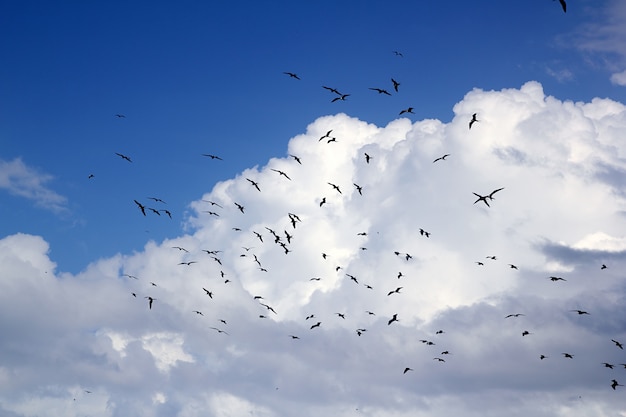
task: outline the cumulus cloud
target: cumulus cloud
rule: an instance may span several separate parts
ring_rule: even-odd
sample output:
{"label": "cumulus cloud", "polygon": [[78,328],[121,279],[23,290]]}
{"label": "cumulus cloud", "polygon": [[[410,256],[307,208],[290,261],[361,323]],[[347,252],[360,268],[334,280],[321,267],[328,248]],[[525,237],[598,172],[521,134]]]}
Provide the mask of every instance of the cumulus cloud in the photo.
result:
{"label": "cumulus cloud", "polygon": [[[288,143],[286,154],[217,184],[191,204],[186,234],[160,242],[148,241],[142,251],[95,261],[77,276],[56,270],[45,241],[36,236],[16,235],[1,239],[0,318],[5,337],[0,340],[0,353],[7,360],[0,370],[1,411],[18,415],[145,415],[215,416],[251,414],[269,416],[355,415],[406,416],[488,415],[579,416],[626,412],[625,397],[610,387],[611,379],[623,380],[622,370],[605,368],[602,363],[624,363],[626,357],[610,339],[626,342],[624,219],[625,146],[621,137],[626,120],[625,106],[607,99],[578,104],[544,95],[541,84],[530,82],[517,89],[470,91],[455,107],[453,121],[397,119],[381,127],[341,114],[318,118]],[[335,142],[318,140],[331,129]],[[478,120],[469,130],[468,123],[475,112]]]}
{"label": "cumulus cloud", "polygon": [[26,165],[19,157],[11,161],[0,160],[0,188],[4,189],[11,194],[25,198],[34,201],[37,206],[57,212],[66,210],[66,198],[47,187],[47,185],[53,178],[51,175],[39,172],[35,169]]}

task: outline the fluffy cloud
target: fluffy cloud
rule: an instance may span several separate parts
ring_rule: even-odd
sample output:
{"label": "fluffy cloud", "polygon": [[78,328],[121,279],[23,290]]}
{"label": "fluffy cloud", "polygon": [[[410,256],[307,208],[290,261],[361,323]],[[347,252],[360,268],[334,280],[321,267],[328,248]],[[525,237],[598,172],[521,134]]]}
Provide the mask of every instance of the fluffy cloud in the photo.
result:
{"label": "fluffy cloud", "polygon": [[[624,259],[624,146],[621,138],[626,122],[626,107],[608,99],[579,104],[545,96],[540,83],[530,82],[517,89],[469,92],[455,107],[453,121],[398,119],[381,128],[342,114],[319,118],[288,143],[287,154],[217,184],[191,204],[186,234],[161,242],[148,242],[143,251],[96,261],[76,276],[56,271],[45,241],[36,236],[18,235],[3,238],[1,244],[0,315],[4,332],[0,350],[7,360],[0,370],[2,412],[15,415],[144,415],[314,415],[445,416],[455,414],[560,416],[605,415],[626,410],[622,386],[612,391],[611,380],[626,381],[620,365],[626,356],[610,339],[626,342]],[[474,195],[487,196],[498,188],[487,206]],[[329,131],[336,141],[319,140]],[[474,112],[479,122],[467,128]]]}

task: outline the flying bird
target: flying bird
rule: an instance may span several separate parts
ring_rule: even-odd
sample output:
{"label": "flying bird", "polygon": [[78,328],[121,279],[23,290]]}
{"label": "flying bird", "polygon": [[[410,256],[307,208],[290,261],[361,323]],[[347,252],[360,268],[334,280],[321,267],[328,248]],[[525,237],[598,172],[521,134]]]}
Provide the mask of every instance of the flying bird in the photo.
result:
{"label": "flying bird", "polygon": [[566,1],[564,0],[559,0],[559,2],[564,12],[565,14],[566,12],[566,7],[567,9]]}
{"label": "flying bird", "polygon": [[132,160],[127,156],[123,154],[116,152],[114,153],[123,159],[129,161],[127,162],[132,162]]}
{"label": "flying bird", "polygon": [[352,184],[356,187],[356,188],[359,194],[362,195],[362,186],[359,185],[355,183]]}
{"label": "flying bird", "polygon": [[413,369],[408,367],[406,367],[403,372],[403,374],[405,374],[409,371],[413,371]]}
{"label": "flying bird", "polygon": [[331,102],[340,101],[345,101],[348,96],[350,96],[350,94],[341,94],[340,97],[337,97],[331,100]]}
{"label": "flying bird", "polygon": [[394,89],[397,93],[398,92],[398,88],[400,84],[400,83],[395,80],[396,79],[391,78],[391,80],[393,84]]}
{"label": "flying bird", "polygon": [[370,164],[369,163],[372,158],[368,153],[364,153],[366,161],[366,163]]}
{"label": "flying bird", "polygon": [[574,309],[575,310],[570,310],[570,312],[577,312],[579,316],[580,315],[587,315],[591,314],[587,312],[586,311]]}
{"label": "flying bird", "polygon": [[618,383],[618,381],[614,379],[612,379],[612,383],[611,386],[613,390],[615,390],[617,386],[625,386],[623,385]]}
{"label": "flying bird", "polygon": [[469,129],[471,129],[472,125],[476,122],[478,122],[477,117],[477,113],[474,113],[472,116],[472,118],[469,123]]}
{"label": "flying bird", "polygon": [[260,192],[261,191],[259,187],[258,183],[250,179],[246,178],[246,180]]}
{"label": "flying bird", "polygon": [[623,346],[622,343],[619,342],[613,339],[610,340],[619,348],[623,350]]}
{"label": "flying bird", "polygon": [[550,276],[549,279],[554,282],[559,281],[559,280],[566,281],[564,278],[555,276]]}
{"label": "flying bird", "polygon": [[321,323],[322,322],[317,322],[317,323],[311,326],[310,329],[317,328],[315,327],[320,327]]}
{"label": "flying bird", "polygon": [[244,211],[245,207],[241,205],[236,202],[234,202],[234,203],[241,212],[244,213]]}
{"label": "flying bird", "polygon": [[489,198],[488,194],[487,196],[482,196],[478,194],[473,192],[474,195],[478,197],[478,199],[472,204],[475,204],[480,201],[483,201],[489,208],[490,206],[487,200]]}
{"label": "flying bird", "polygon": [[392,95],[387,91],[388,90],[377,88],[370,88],[368,89],[376,91],[380,94]]}
{"label": "flying bird", "polygon": [[440,160],[445,160],[446,157],[450,156],[450,154],[446,154],[442,156],[435,159],[433,162],[434,163]]}
{"label": "flying bird", "polygon": [[292,78],[294,78],[300,80],[300,79],[297,74],[290,72],[282,72]]}
{"label": "flying bird", "polygon": [[397,313],[395,314],[393,314],[392,318],[388,320],[388,325],[393,324],[391,323],[395,322],[399,321],[397,317]]}
{"label": "flying bird", "polygon": [[126,116],[122,114],[116,114],[114,115],[118,118],[126,118]]}
{"label": "flying bird", "polygon": [[400,111],[399,115],[401,115],[405,113],[407,113],[416,114],[413,112],[414,108],[413,107],[409,107],[406,109],[404,109]]}
{"label": "flying bird", "polygon": [[149,309],[151,309],[152,305],[154,300],[157,300],[154,298],[149,296],[145,296],[147,297],[143,297],[149,300]]}
{"label": "flying bird", "polygon": [[335,189],[338,193],[342,194],[342,193],[339,187],[336,185],[332,183],[328,182],[329,185]]}
{"label": "flying bird", "polygon": [[342,95],[337,89],[325,86],[323,86],[321,87],[332,92],[340,96]]}
{"label": "flying bird", "polygon": [[136,200],[134,200],[135,203],[139,208],[143,214],[145,217],[146,215],[145,209],[146,207],[140,203]]}
{"label": "flying bird", "polygon": [[391,51],[395,54],[394,55],[401,57],[403,57],[403,54],[401,52],[397,51]]}
{"label": "flying bird", "polygon": [[218,160],[224,160],[220,157],[212,154],[202,154],[202,156],[208,157],[212,159],[213,160],[217,159]]}
{"label": "flying bird", "polygon": [[297,156],[290,154],[289,156],[293,158],[297,163],[302,164],[301,161],[301,159]]}
{"label": "flying bird", "polygon": [[289,180],[291,180],[291,178],[284,172],[280,170],[274,169],[270,169],[275,172],[276,172],[280,175],[283,176]]}
{"label": "flying bird", "polygon": [[525,316],[524,314],[520,313],[513,313],[515,314],[510,314],[504,317],[506,318],[517,317],[521,316]]}
{"label": "flying bird", "polygon": [[202,288],[211,299],[213,298],[213,293],[205,288],[203,286]]}

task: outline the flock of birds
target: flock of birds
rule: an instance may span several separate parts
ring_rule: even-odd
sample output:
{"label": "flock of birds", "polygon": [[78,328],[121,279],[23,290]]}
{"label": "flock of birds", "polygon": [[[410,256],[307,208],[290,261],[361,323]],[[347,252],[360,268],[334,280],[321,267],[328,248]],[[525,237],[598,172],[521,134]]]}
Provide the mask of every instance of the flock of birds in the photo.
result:
{"label": "flock of birds", "polygon": [[[232,259],[226,259],[225,255],[252,260],[259,272],[269,272],[253,250],[255,244],[275,244],[287,255],[293,251],[291,244],[295,238],[297,227],[302,221],[299,215],[290,212],[286,214],[285,222],[290,226],[278,231],[266,226],[264,230],[244,230],[238,227],[232,227],[233,233],[249,233],[250,244],[241,248],[243,252],[236,254],[223,254],[223,250],[201,249],[217,267],[223,284],[232,283],[228,266]],[[243,202],[202,200],[209,206],[202,212],[217,219],[227,210],[236,210],[243,216],[247,213]],[[148,197],[151,203],[133,200],[141,215],[146,216],[150,213],[160,216],[164,214],[172,219],[172,213],[163,207],[167,202],[157,197]],[[198,256],[205,256],[191,251],[181,246],[173,246],[172,249],[181,252],[186,260],[182,260],[177,264],[187,268],[202,262]],[[261,309],[259,319],[267,319],[279,313],[260,295],[256,295],[251,298]],[[495,200],[494,196],[506,188],[500,187],[486,194],[473,193],[476,198],[473,204],[481,203],[489,209]],[[341,274],[356,285],[361,285],[370,290],[374,290],[373,286],[351,273],[343,271],[343,267],[338,265],[334,267],[336,274]],[[314,331],[322,326],[323,321],[317,318],[315,314],[310,314],[302,319],[309,331]],[[342,93],[336,88],[324,85],[322,88],[332,94],[331,103],[347,100],[350,94]],[[316,142],[336,143],[338,140],[331,128],[318,138]],[[208,328],[226,336],[230,335],[225,329],[228,324],[224,318],[218,318],[219,323]],[[333,182],[327,182],[329,193],[340,196],[344,196],[345,188]],[[244,178],[251,188],[252,192],[263,192],[263,187],[259,180],[254,178]],[[395,285],[385,292],[387,297],[396,297],[403,294],[404,285]],[[451,353],[449,349],[443,349],[431,359],[444,364]],[[292,175],[280,169],[269,168],[285,181],[293,181]],[[151,294],[144,296],[149,310],[156,308],[158,299]],[[395,251],[394,255],[404,262],[410,262],[414,257],[407,252]],[[205,287],[198,287],[198,291],[212,301],[215,295],[213,290]],[[322,210],[332,197],[327,195],[317,197],[316,203]],[[388,327],[400,321],[398,312],[385,319]],[[619,366],[626,369],[626,363],[613,364],[605,361],[598,364],[610,369]],[[370,90],[383,95],[392,95],[388,89],[377,87],[369,87]],[[475,112],[468,121],[470,131],[480,120]],[[399,93],[401,83],[391,77],[391,87],[394,93]],[[368,164],[377,156],[370,153],[363,153],[363,163]],[[219,155],[205,153],[200,155],[214,161],[223,161]],[[297,155],[289,154],[296,167],[303,164],[302,158]],[[511,313],[502,318],[506,320],[524,317],[525,313]],[[302,79],[296,72],[285,71],[284,74],[298,82]],[[369,331],[364,325],[355,329],[355,334],[359,337]],[[431,161],[435,163],[444,163],[451,154],[447,153]],[[363,196],[364,186],[352,182],[355,192]],[[570,312],[582,316],[591,315],[588,311],[573,308]],[[611,379],[609,386],[614,390],[622,386],[617,379]],[[414,107],[408,107],[399,111],[399,115],[413,114]],[[118,157],[129,163],[134,162],[129,156],[115,151]],[[333,316],[340,320],[346,320],[346,312],[333,312]],[[425,238],[431,238],[431,232],[420,228],[419,235]],[[617,349],[624,350],[622,341],[610,339]],[[575,355],[569,352],[561,352],[560,356],[567,359],[574,359]],[[428,346],[436,346],[434,340],[423,339],[419,341]],[[550,276],[552,282],[567,281],[564,277]],[[400,370],[403,375],[413,371],[413,367],[407,366]],[[521,333],[521,337],[528,337],[534,334],[525,328]],[[295,341],[300,339],[303,335],[287,334],[286,336]],[[200,316],[206,316],[202,310],[196,309],[189,312]],[[321,259],[325,261],[332,257],[329,253],[321,253]],[[322,280],[322,277],[316,276],[307,279],[314,283]],[[537,356],[539,360],[545,360],[550,357],[542,352]],[[404,273],[398,272],[394,277],[398,280],[404,278]],[[128,279],[140,280],[136,276],[124,273]],[[564,0],[559,0],[564,12],[566,12],[566,4]],[[365,316],[376,316],[375,312],[367,310]],[[433,334],[438,335],[444,334],[445,330],[439,329]],[[497,260],[496,255],[488,255],[486,259]],[[509,268],[517,270],[518,266],[514,264],[508,264]],[[392,51],[396,56],[403,57],[402,52]],[[484,261],[476,261],[477,266],[485,266]],[[150,288],[158,287],[158,283],[150,282]],[[368,232],[357,233],[362,237],[368,236]],[[124,114],[116,114],[116,118],[126,118]],[[365,251],[368,247],[360,246],[359,249]],[[137,297],[137,292],[132,292],[132,297]],[[603,264],[600,269],[606,269],[607,265]]]}

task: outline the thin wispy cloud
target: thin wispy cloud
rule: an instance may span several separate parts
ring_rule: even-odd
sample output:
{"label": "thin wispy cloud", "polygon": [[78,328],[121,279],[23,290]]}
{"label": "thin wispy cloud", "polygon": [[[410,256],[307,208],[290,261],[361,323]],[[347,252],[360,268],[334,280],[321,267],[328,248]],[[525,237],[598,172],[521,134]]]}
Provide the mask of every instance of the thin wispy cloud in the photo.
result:
{"label": "thin wispy cloud", "polygon": [[[290,139],[284,154],[202,191],[191,204],[186,234],[160,242],[149,241],[141,251],[98,260],[76,275],[54,271],[47,243],[37,236],[15,235],[0,240],[0,316],[12,319],[3,323],[0,356],[9,359],[0,368],[0,410],[9,415],[145,415],[218,416],[251,414],[266,416],[360,415],[445,417],[450,415],[581,416],[626,412],[622,386],[611,387],[612,378],[626,384],[621,364],[626,357],[613,341],[626,342],[624,219],[623,183],[605,176],[607,165],[616,173],[626,170],[621,127],[626,123],[625,105],[607,99],[578,104],[545,95],[539,82],[499,91],[471,90],[455,107],[453,121],[397,119],[382,127],[340,113],[315,119],[303,133]],[[318,141],[331,128],[337,142]],[[477,121],[467,127],[475,112]]]}
{"label": "thin wispy cloud", "polygon": [[12,195],[25,198],[34,202],[36,206],[56,212],[61,212],[66,210],[67,199],[47,186],[54,178],[52,175],[41,172],[35,168],[29,166],[24,163],[21,158],[16,158],[10,161],[0,160],[0,189],[3,189]]}

